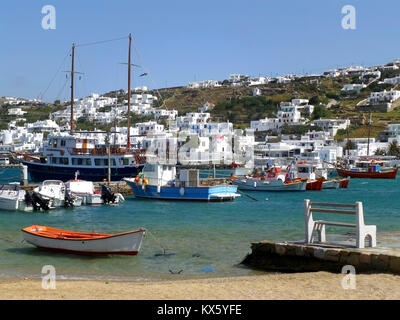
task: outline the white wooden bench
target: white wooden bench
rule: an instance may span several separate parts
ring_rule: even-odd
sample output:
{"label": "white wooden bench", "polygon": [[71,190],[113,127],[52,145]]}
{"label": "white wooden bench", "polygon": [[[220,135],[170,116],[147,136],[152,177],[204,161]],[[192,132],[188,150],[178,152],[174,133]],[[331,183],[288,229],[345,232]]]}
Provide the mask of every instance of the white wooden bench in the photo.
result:
{"label": "white wooden bench", "polygon": [[[318,240],[323,243],[326,242],[325,226],[351,227],[356,228],[356,248],[364,248],[366,238],[368,238],[371,247],[376,247],[376,225],[364,225],[363,207],[362,202],[355,202],[354,204],[332,203],[316,202],[312,202],[308,199],[304,199],[305,219],[305,227],[306,243],[311,244],[313,241],[313,234],[316,230],[318,234]],[[356,220],[354,224],[341,222],[318,220],[313,220],[313,213],[343,214],[356,216]]]}

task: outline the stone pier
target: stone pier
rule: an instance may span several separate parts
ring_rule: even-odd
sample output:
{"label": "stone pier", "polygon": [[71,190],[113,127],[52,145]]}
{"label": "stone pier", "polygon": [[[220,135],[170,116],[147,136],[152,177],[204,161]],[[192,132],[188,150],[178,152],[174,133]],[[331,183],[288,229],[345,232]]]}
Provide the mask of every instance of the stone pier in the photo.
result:
{"label": "stone pier", "polygon": [[303,272],[326,271],[340,273],[344,265],[351,265],[355,267],[357,273],[387,273],[400,274],[400,250],[396,250],[389,248],[371,248],[359,249],[348,247],[341,247],[317,244],[306,244],[299,242],[288,242],[280,243],[269,241],[262,241],[257,243],[252,243],[251,248],[252,252],[242,261],[242,264],[254,268],[268,271],[289,272]]}

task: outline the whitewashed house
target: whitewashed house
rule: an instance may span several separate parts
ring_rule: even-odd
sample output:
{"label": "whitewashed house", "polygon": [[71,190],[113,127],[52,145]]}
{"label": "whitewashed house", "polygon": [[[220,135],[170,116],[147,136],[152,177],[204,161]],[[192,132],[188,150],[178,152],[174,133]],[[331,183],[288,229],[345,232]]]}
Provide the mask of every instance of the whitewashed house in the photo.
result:
{"label": "whitewashed house", "polygon": [[206,102],[203,106],[198,108],[198,112],[203,113],[204,113],[211,110],[215,107],[215,104],[214,103]]}
{"label": "whitewashed house", "polygon": [[20,108],[11,108],[9,109],[8,110],[8,115],[18,116],[22,116],[28,112],[26,111],[24,111]]}
{"label": "whitewashed house", "polygon": [[396,90],[392,90],[388,91],[384,90],[385,91],[377,92],[372,92],[369,98],[368,97],[369,104],[389,103],[391,103],[395,101],[400,98],[400,91]]}
{"label": "whitewashed house", "polygon": [[154,121],[149,121],[147,122],[141,123],[137,123],[136,126],[137,127],[139,131],[139,135],[153,134],[162,133],[164,130],[164,125],[158,123]]}
{"label": "whitewashed house", "polygon": [[396,76],[398,77],[388,78],[384,79],[384,83],[393,85],[400,84],[400,76]]}
{"label": "whitewashed house", "polygon": [[356,93],[360,93],[361,90],[367,87],[365,84],[347,84],[340,90],[344,93],[350,93],[354,92]]}
{"label": "whitewashed house", "polygon": [[347,129],[350,124],[350,120],[348,119],[317,119],[319,120],[314,120],[313,123],[315,126],[320,127],[323,131],[327,132],[332,136],[330,137],[334,137],[339,129],[343,129],[343,130]]}

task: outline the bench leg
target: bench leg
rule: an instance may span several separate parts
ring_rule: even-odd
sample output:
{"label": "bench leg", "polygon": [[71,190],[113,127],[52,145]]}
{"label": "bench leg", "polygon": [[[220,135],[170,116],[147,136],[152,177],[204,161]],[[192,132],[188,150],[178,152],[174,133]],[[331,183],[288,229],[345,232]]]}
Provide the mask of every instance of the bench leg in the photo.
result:
{"label": "bench leg", "polygon": [[319,242],[326,242],[326,237],[325,226],[324,224],[320,224],[317,226],[318,238]]}

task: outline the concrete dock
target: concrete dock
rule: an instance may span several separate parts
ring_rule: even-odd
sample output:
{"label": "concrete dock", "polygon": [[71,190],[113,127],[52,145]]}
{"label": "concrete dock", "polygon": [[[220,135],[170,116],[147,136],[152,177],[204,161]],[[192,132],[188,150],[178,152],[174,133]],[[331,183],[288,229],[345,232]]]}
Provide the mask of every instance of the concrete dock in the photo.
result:
{"label": "concrete dock", "polygon": [[338,246],[319,244],[306,244],[303,242],[284,242],[260,241],[251,245],[251,252],[241,263],[245,265],[259,270],[285,272],[303,272],[326,271],[340,273],[343,266],[348,265],[354,266],[357,273],[387,273],[400,274],[400,251],[392,248],[380,248],[380,247],[360,249],[353,248],[349,246]]}

